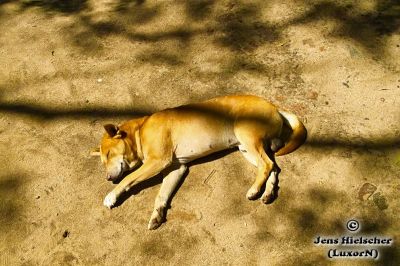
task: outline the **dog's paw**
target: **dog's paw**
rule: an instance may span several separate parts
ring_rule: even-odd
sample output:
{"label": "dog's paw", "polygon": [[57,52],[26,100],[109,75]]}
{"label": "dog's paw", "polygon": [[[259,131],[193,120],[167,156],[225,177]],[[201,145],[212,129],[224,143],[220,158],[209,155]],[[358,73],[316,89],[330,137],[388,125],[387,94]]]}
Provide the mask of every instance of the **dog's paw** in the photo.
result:
{"label": "dog's paw", "polygon": [[110,192],[105,198],[103,202],[103,205],[110,209],[114,206],[117,200],[117,198],[114,192]]}
{"label": "dog's paw", "polygon": [[154,230],[158,228],[163,222],[164,220],[162,216],[162,210],[154,210],[152,215],[148,224],[148,229],[150,230]]}
{"label": "dog's paw", "polygon": [[248,191],[246,195],[247,199],[252,200],[256,199],[259,192],[256,188],[251,187]]}
{"label": "dog's paw", "polygon": [[262,203],[267,204],[269,204],[273,202],[275,198],[274,194],[272,193],[267,193],[269,194],[264,194],[261,198]]}
{"label": "dog's paw", "polygon": [[279,187],[273,187],[272,189],[268,189],[268,187],[261,197],[261,199],[262,203],[266,204],[270,204],[273,203],[278,196],[278,191]]}

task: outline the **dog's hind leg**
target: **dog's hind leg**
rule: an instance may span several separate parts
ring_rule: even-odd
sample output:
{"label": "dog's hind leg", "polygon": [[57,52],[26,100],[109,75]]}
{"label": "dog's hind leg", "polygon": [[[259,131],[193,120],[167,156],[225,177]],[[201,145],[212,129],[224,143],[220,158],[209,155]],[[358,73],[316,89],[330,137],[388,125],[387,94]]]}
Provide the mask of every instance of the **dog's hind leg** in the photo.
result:
{"label": "dog's hind leg", "polygon": [[269,158],[264,149],[262,141],[257,142],[259,143],[254,143],[256,147],[252,148],[248,148],[248,152],[253,153],[253,155],[258,157],[258,161],[257,168],[258,168],[257,175],[253,184],[249,190],[248,191],[246,195],[248,199],[255,199],[266,182],[269,176],[274,165],[273,161]]}
{"label": "dog's hind leg", "polygon": [[261,197],[261,201],[266,204],[272,203],[277,197],[278,195],[278,191],[279,187],[278,185],[279,181],[278,176],[281,170],[275,162],[272,170],[267,180],[264,193]]}
{"label": "dog's hind leg", "polygon": [[165,219],[166,209],[169,201],[173,193],[182,177],[187,170],[187,166],[182,164],[178,166],[172,166],[172,171],[164,178],[159,192],[155,200],[154,210],[152,214],[148,225],[148,229],[153,230],[159,227]]}
{"label": "dog's hind leg", "polygon": [[252,164],[257,167],[258,165],[258,156],[253,153],[248,152],[245,146],[244,145],[240,145],[238,146],[239,150],[245,158],[246,160]]}
{"label": "dog's hind leg", "polygon": [[[253,185],[247,193],[247,199],[255,199],[265,182],[265,191],[261,197],[261,201],[266,204],[272,203],[277,197],[278,189],[279,189],[278,184],[278,176],[280,172],[280,169],[276,163],[273,155],[273,151],[270,151],[268,155],[265,153],[267,160],[266,164],[269,165],[268,161],[272,161],[272,167],[268,177],[264,179],[265,175],[262,174],[267,172],[263,169],[265,166],[259,164],[260,156],[258,156],[257,149],[246,148],[246,145],[239,145],[239,149],[245,158],[252,164],[260,168],[256,179]],[[263,159],[260,160],[265,163]],[[261,166],[261,173],[260,171]]]}
{"label": "dog's hind leg", "polygon": [[264,145],[261,137],[254,134],[254,131],[240,130],[240,128],[235,131],[236,136],[240,143],[239,148],[244,155],[247,160],[253,164],[257,166],[258,170],[256,178],[253,184],[246,194],[246,197],[251,200],[255,199],[259,194],[261,189],[266,182],[269,175],[274,166],[274,162],[270,159],[264,149]]}

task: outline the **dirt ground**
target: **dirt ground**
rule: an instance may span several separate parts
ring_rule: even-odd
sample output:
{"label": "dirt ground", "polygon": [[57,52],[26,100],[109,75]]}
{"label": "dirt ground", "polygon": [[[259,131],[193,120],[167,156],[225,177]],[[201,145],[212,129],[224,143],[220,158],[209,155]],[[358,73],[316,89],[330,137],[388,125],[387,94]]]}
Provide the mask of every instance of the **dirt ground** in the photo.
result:
{"label": "dirt ground", "polygon": [[[211,0],[181,1],[110,0],[106,1],[13,1],[0,1],[0,265],[400,265],[399,231],[400,148],[400,3],[395,0],[336,1],[328,0],[215,1]],[[245,195],[257,171],[237,152],[223,153],[195,163],[172,201],[166,223],[153,232],[146,229],[160,183],[160,177],[134,191],[119,207],[109,210],[102,205],[103,198],[115,185],[105,180],[105,172],[98,158],[89,157],[89,151],[98,145],[106,122],[116,123],[169,107],[235,93],[259,95],[296,114],[304,121],[309,133],[308,142],[295,153],[276,159],[281,169],[279,198],[271,205],[247,200]],[[349,234],[344,225],[353,217],[361,223],[360,235],[391,236],[395,242],[392,246],[380,248],[380,260],[327,259],[328,246],[313,245],[316,236],[339,236]]]}

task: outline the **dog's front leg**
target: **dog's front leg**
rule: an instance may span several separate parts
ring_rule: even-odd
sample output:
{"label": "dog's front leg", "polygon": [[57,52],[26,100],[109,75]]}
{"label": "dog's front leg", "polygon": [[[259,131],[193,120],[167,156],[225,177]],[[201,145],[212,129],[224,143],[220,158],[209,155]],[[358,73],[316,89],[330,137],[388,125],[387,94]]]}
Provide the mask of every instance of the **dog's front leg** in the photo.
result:
{"label": "dog's front leg", "polygon": [[103,203],[106,207],[111,208],[114,206],[119,196],[126,191],[127,191],[133,186],[138,183],[150,178],[158,174],[171,163],[167,160],[153,159],[148,159],[141,167],[134,172],[125,177],[105,198]]}
{"label": "dog's front leg", "polygon": [[187,169],[186,165],[180,165],[178,166],[174,166],[169,174],[164,178],[159,192],[156,198],[153,212],[148,225],[148,229],[153,230],[159,227],[165,219],[165,214],[166,208],[171,196],[176,188],[179,182]]}

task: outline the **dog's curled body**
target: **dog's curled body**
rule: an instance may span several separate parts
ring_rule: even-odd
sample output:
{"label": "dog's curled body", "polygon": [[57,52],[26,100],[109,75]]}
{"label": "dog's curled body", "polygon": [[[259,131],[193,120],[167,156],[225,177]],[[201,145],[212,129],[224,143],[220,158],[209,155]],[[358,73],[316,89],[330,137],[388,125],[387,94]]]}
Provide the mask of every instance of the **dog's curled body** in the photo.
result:
{"label": "dog's curled body", "polygon": [[142,162],[142,166],[124,178],[106,198],[104,204],[108,207],[112,207],[119,195],[134,185],[157,174],[163,170],[168,170],[169,174],[165,177],[155,204],[155,208],[149,224],[149,229],[155,229],[161,224],[164,218],[164,210],[171,195],[179,180],[186,170],[186,163],[212,153],[237,146],[247,160],[258,168],[256,180],[247,193],[248,199],[255,199],[264,185],[266,189],[261,198],[264,203],[269,203],[276,197],[279,169],[275,162],[274,156],[286,154],[293,151],[303,144],[306,138],[306,128],[295,115],[281,111],[274,105],[259,97],[247,95],[233,95],[214,98],[204,102],[180,106],[164,110],[145,117],[131,120],[117,127],[112,125],[104,126],[107,132],[103,137],[100,149],[101,160],[107,166],[107,177],[110,181],[120,176],[125,171]]}

